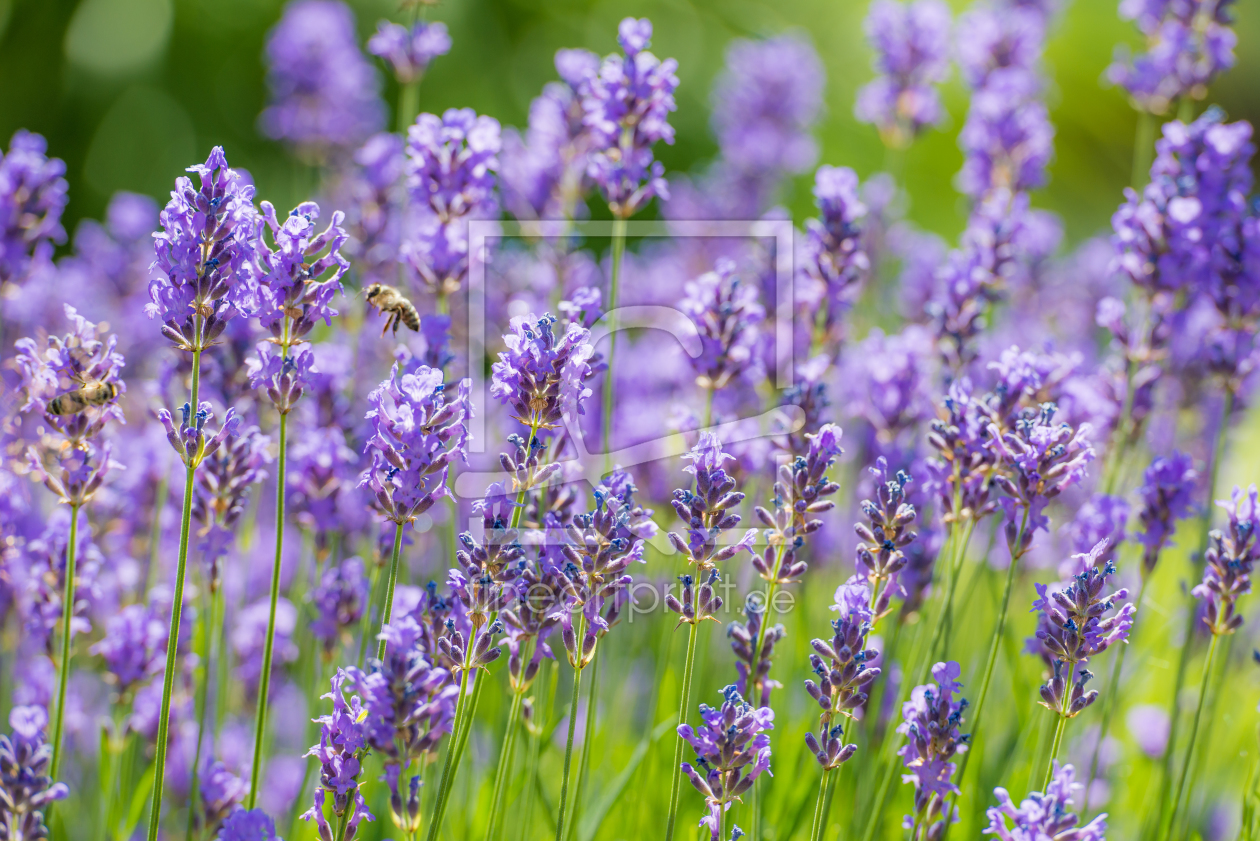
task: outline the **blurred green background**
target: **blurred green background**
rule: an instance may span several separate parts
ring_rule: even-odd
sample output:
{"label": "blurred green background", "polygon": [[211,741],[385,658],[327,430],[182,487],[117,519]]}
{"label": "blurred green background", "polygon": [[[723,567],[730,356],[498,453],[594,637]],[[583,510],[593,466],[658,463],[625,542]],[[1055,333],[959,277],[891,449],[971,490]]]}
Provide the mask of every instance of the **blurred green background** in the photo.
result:
{"label": "blurred green background", "polygon": [[[225,146],[234,165],[251,170],[263,196],[290,207],[310,181],[279,145],[259,137],[255,124],[265,98],[262,52],[265,35],[282,13],[280,0],[0,0],[0,145],[17,129],[23,126],[48,137],[51,153],[67,161],[71,191],[67,229],[83,217],[99,217],[111,193],[124,188],[164,198],[175,175],[217,143]],[[859,124],[851,117],[855,91],[872,76],[862,30],[866,0],[621,0],[443,0],[428,16],[449,24],[454,50],[436,61],[421,89],[421,107],[427,111],[467,105],[515,126],[524,124],[530,100],[554,74],[551,57],[560,46],[584,46],[602,54],[613,50],[616,22],[627,14],[650,17],[657,28],[653,51],[680,61],[676,145],[659,153],[671,170],[689,170],[715,153],[708,125],[710,88],[731,38],[799,29],[813,39],[827,69],[826,113],[819,129],[823,162],[851,165],[863,176],[881,168],[884,152],[873,128]],[[1054,27],[1047,55],[1057,154],[1050,186],[1033,200],[1063,215],[1071,242],[1104,230],[1130,174],[1135,116],[1121,91],[1105,86],[1100,79],[1117,43],[1137,43],[1131,24],[1118,18],[1114,0],[1078,0],[1067,5]],[[911,148],[903,170],[912,198],[910,217],[947,237],[961,229],[965,216],[951,181],[962,160],[953,138],[965,117],[966,95],[956,75],[945,88],[950,121]],[[1251,1],[1238,5],[1238,63],[1210,92],[1234,119],[1260,117],[1260,98],[1249,83],[1260,67],[1260,13]],[[351,0],[364,39],[382,18],[402,18],[396,0]],[[809,214],[808,174],[796,185],[791,206],[798,220]],[[383,83],[386,101],[395,101],[392,83]]]}

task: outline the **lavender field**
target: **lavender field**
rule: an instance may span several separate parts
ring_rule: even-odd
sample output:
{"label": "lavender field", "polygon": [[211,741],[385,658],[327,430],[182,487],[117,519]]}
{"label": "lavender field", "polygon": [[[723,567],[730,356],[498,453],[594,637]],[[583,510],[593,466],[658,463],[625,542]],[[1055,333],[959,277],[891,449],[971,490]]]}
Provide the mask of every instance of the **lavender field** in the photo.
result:
{"label": "lavender field", "polygon": [[0,148],[0,712],[0,841],[439,841],[616,841],[1260,840],[1260,647],[1250,579],[1259,556],[1260,196],[1254,185],[1257,10],[1224,0],[886,0],[831,6],[520,4],[507,0],[301,0],[213,5],[196,0],[0,0]]}

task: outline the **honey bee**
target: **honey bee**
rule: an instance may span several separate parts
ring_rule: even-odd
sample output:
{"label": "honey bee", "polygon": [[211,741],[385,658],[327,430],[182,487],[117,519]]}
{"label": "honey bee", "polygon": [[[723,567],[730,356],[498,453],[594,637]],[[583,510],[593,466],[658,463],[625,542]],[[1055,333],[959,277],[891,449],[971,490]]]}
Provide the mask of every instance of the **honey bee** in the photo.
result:
{"label": "honey bee", "polygon": [[374,283],[366,288],[365,295],[367,302],[388,316],[381,334],[383,337],[391,328],[396,335],[400,324],[404,324],[414,331],[420,331],[420,316],[414,305],[399,292],[395,287]]}
{"label": "honey bee", "polygon": [[121,392],[116,384],[111,382],[92,381],[83,383],[80,387],[57,396],[48,405],[48,414],[60,416],[71,416],[81,413],[90,406],[103,406],[115,400]]}

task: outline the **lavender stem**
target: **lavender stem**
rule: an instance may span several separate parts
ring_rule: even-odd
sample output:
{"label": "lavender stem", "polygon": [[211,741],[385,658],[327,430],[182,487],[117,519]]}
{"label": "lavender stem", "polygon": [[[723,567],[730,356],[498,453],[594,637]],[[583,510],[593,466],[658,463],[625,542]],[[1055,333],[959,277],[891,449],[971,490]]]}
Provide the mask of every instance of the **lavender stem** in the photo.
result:
{"label": "lavender stem", "polygon": [[581,660],[581,642],[585,637],[585,615],[579,619],[577,635],[575,637],[578,641],[578,651],[574,668],[574,674],[564,762],[557,821],[556,841],[564,841],[565,816],[571,768],[571,764],[582,673]]}
{"label": "lavender stem", "polygon": [[[681,737],[677,737],[674,756],[669,810],[664,841],[673,841],[680,792],[682,755],[684,741]],[[691,623],[683,679],[678,720],[680,726],[686,723],[687,715],[690,705],[690,695],[696,649],[697,631],[698,623]]]}
{"label": "lavender stem", "polygon": [[584,738],[578,765],[578,775],[568,835],[570,841],[576,841],[577,825],[580,818],[584,791],[589,772],[591,743],[594,736],[596,701],[598,682],[598,647],[593,653],[590,664],[591,674],[588,683],[587,710],[584,725]]}
{"label": "lavender stem", "polygon": [[453,723],[445,761],[427,837],[428,841],[436,841],[445,809],[445,803],[454,775],[454,769],[457,763],[456,755],[458,752],[460,737],[471,699],[466,698],[469,669],[462,669],[459,691]]}
{"label": "lavender stem", "polygon": [[[71,656],[72,626],[76,589],[77,534],[80,505],[72,504],[69,537],[66,552],[66,565],[62,607],[62,634],[56,709],[53,725],[52,747],[53,751],[49,774],[52,780],[58,779],[58,770],[62,753],[61,746],[63,735],[65,701]],[[52,807],[51,803],[48,812],[51,817]]]}
{"label": "lavender stem", "polygon": [[[1176,823],[1190,768],[1205,701],[1208,694],[1208,686],[1217,647],[1219,636],[1213,633],[1202,673],[1199,695],[1179,778],[1167,827],[1161,834],[1161,838],[1167,841],[1171,836]],[[1174,745],[1170,743],[1167,749],[1170,753]]]}
{"label": "lavender stem", "polygon": [[[392,548],[390,569],[386,585],[385,599],[382,608],[382,628],[391,621],[392,613],[392,607],[397,579],[404,525],[403,523],[396,523],[396,530]],[[378,643],[376,658],[384,660],[386,643],[383,634]]]}

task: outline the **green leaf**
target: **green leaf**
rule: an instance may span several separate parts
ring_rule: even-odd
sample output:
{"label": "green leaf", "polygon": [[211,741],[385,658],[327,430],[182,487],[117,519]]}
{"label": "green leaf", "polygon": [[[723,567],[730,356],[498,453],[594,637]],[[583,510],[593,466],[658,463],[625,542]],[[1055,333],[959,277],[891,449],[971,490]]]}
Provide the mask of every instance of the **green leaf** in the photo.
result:
{"label": "green leaf", "polygon": [[655,727],[651,733],[639,742],[620,774],[612,780],[592,809],[582,818],[579,830],[579,841],[593,841],[605,817],[615,807],[651,746],[670,730],[676,720],[676,716],[670,716]]}

